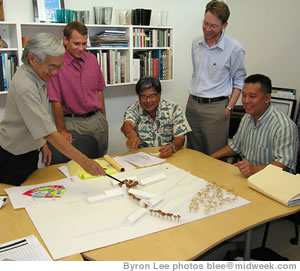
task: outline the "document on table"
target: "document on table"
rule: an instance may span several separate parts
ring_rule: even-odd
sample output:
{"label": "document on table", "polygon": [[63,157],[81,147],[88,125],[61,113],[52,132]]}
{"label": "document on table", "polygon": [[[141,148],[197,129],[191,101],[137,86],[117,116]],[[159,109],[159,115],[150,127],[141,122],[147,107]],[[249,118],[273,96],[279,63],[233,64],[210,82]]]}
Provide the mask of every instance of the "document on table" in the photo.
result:
{"label": "document on table", "polygon": [[33,235],[27,237],[8,242],[0,245],[0,261],[52,261],[51,257],[48,254],[37,238]]}
{"label": "document on table", "polygon": [[126,161],[136,165],[140,167],[150,166],[158,164],[163,162],[166,160],[151,155],[144,152],[138,152],[138,153],[121,156],[120,158]]}

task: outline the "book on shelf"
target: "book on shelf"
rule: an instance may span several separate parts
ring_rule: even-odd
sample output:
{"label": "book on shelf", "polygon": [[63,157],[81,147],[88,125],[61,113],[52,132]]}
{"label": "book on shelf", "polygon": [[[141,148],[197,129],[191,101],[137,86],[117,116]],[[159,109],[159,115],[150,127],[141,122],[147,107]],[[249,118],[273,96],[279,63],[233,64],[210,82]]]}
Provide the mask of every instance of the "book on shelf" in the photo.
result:
{"label": "book on shelf", "polygon": [[0,91],[4,91],[5,90],[4,87],[4,81],[3,68],[2,61],[2,57],[0,57]]}
{"label": "book on shelf", "polygon": [[[139,75],[140,77],[145,76],[154,76],[161,80],[168,80],[172,79],[172,52],[173,51],[165,49],[165,50],[160,49],[156,49],[158,50],[140,51],[136,51],[133,56],[135,60],[135,62],[139,62]],[[135,68],[134,71],[135,73]]]}
{"label": "book on shelf", "polygon": [[268,165],[267,167],[253,175],[248,178],[248,186],[269,197],[289,207],[291,206],[300,205],[300,174],[292,174],[285,171],[281,168],[273,165]]}
{"label": "book on shelf", "polygon": [[147,47],[171,47],[172,41],[172,30],[170,29],[151,29],[137,28],[133,30],[133,41],[134,47],[142,48]]}

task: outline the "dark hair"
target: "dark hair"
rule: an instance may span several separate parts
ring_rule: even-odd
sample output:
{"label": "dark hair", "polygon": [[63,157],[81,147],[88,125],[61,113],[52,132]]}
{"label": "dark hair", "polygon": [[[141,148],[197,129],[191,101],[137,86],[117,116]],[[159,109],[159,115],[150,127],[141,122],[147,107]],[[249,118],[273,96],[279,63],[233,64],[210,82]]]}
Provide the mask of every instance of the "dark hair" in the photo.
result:
{"label": "dark hair", "polygon": [[74,21],[69,23],[64,27],[63,33],[65,37],[69,40],[71,37],[72,31],[74,30],[78,31],[81,35],[86,35],[88,34],[88,30],[86,26],[82,23],[78,21]]}
{"label": "dark hair", "polygon": [[136,93],[139,95],[140,92],[146,89],[154,88],[157,92],[157,93],[161,93],[161,85],[159,79],[155,78],[157,77],[150,76],[146,76],[148,77],[143,77],[137,82],[136,87]]}
{"label": "dark hair", "polygon": [[222,1],[212,0],[206,6],[205,14],[209,11],[220,19],[222,23],[223,24],[227,22],[230,15],[230,11],[227,5],[227,4]]}
{"label": "dark hair", "polygon": [[244,80],[245,84],[248,83],[259,83],[261,86],[261,91],[265,93],[266,94],[271,94],[272,84],[271,79],[268,77],[264,75],[260,74],[254,74],[249,76]]}

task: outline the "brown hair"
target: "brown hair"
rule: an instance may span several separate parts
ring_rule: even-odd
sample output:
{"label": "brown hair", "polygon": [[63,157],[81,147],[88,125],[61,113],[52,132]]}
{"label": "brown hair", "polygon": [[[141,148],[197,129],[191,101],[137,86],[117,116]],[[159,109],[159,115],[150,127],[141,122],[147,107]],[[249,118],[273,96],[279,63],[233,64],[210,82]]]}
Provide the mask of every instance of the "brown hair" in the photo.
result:
{"label": "brown hair", "polygon": [[211,0],[206,6],[205,15],[208,11],[210,12],[216,16],[221,20],[222,24],[226,23],[230,15],[230,11],[227,5],[227,4],[222,1],[215,0]]}
{"label": "brown hair", "polygon": [[74,30],[78,31],[81,35],[86,35],[88,34],[88,30],[86,26],[82,23],[78,21],[74,21],[69,23],[64,27],[64,28],[63,32],[65,37],[69,40],[71,37],[72,31]]}

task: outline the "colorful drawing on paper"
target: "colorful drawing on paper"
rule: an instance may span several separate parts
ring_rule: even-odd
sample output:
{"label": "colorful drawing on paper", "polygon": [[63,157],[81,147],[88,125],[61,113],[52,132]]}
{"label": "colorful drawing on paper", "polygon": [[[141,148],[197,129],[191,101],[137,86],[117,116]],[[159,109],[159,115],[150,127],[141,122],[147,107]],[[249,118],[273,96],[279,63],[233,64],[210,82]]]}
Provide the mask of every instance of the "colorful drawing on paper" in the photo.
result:
{"label": "colorful drawing on paper", "polygon": [[58,198],[62,197],[65,192],[66,192],[66,188],[64,186],[58,185],[54,185],[50,186],[47,186],[35,188],[27,191],[23,193],[23,194],[33,198]]}

